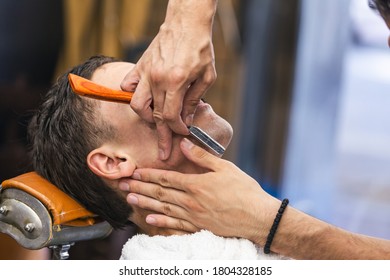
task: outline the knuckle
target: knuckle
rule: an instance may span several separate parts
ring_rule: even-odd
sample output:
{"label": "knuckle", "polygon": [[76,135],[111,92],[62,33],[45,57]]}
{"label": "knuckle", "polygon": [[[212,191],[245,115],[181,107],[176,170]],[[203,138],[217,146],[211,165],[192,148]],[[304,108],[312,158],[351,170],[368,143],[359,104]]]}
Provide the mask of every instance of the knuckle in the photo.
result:
{"label": "knuckle", "polygon": [[191,212],[192,209],[194,205],[192,204],[194,203],[192,199],[188,198],[184,199],[183,200],[183,206]]}
{"label": "knuckle", "polygon": [[185,223],[181,220],[178,220],[176,226],[178,230],[185,231],[186,229]]}
{"label": "knuckle", "polygon": [[[191,190],[191,194],[196,197],[200,197],[204,196],[205,192],[202,187],[192,187]],[[193,205],[196,206],[196,205],[197,204]]]}
{"label": "knuckle", "polygon": [[168,203],[164,203],[163,206],[162,210],[165,215],[170,216],[172,212],[172,210],[169,204]]}
{"label": "knuckle", "polygon": [[133,98],[131,102],[130,103],[131,108],[136,112],[142,111],[143,107],[141,102],[134,98]]}
{"label": "knuckle", "polygon": [[161,111],[156,109],[153,112],[153,119],[154,119],[156,123],[162,123],[164,118],[163,119],[163,115]]}
{"label": "knuckle", "polygon": [[169,186],[169,179],[167,173],[162,173],[159,179],[159,181],[160,185],[165,186]]}
{"label": "knuckle", "polygon": [[153,83],[160,83],[164,80],[165,76],[165,71],[161,68],[163,67],[153,67],[150,72],[150,77]]}
{"label": "knuckle", "polygon": [[197,192],[199,189],[198,185],[192,182],[187,184],[187,189],[189,193],[193,194],[197,193]]}
{"label": "knuckle", "polygon": [[214,83],[217,78],[217,74],[215,69],[212,70],[207,72],[206,72],[203,78],[203,82],[208,86],[210,86]]}
{"label": "knuckle", "polygon": [[191,213],[194,212],[202,211],[202,207],[200,205],[196,200],[188,198],[183,201],[183,204]]}
{"label": "knuckle", "polygon": [[224,164],[227,170],[236,170],[237,168],[237,166],[233,163],[229,161],[224,160],[223,159],[222,164]]}
{"label": "knuckle", "polygon": [[165,111],[163,114],[163,119],[167,121],[173,121],[177,119],[178,119],[178,114],[172,111]]}
{"label": "knuckle", "polygon": [[154,196],[156,199],[161,201],[164,198],[165,194],[164,190],[160,187],[157,187],[155,190]]}
{"label": "knuckle", "polygon": [[179,66],[174,66],[176,67],[173,67],[170,73],[170,82],[173,84],[178,85],[176,84],[181,84],[186,81],[188,76],[187,71],[183,68]]}

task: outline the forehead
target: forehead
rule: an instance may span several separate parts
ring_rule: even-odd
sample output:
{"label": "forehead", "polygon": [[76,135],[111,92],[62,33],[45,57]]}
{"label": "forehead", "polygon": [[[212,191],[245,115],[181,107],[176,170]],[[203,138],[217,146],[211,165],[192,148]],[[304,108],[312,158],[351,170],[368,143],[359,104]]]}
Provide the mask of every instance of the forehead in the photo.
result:
{"label": "forehead", "polygon": [[[123,79],[134,66],[134,63],[122,62],[111,62],[103,65],[96,69],[91,78],[92,81],[96,83],[112,89],[121,90],[120,85]],[[96,107],[99,108],[100,113],[99,115],[108,123],[114,127],[119,131],[121,131],[124,125],[132,125],[132,123],[135,119],[136,114],[134,113],[129,105],[120,103],[113,102],[99,101],[94,104],[100,104]]]}
{"label": "forehead", "polygon": [[134,67],[134,63],[124,62],[112,62],[103,65],[96,69],[91,78],[92,81],[94,82],[113,89],[120,89],[120,85],[122,81],[128,72]]}

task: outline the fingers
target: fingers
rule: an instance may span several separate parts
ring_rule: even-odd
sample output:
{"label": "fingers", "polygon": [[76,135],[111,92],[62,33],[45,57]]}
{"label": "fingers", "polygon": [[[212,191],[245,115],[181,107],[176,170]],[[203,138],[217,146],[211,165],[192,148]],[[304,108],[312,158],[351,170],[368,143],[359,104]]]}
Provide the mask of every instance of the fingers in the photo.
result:
{"label": "fingers", "polygon": [[[216,78],[216,73],[215,68],[209,66],[208,70],[203,73],[199,72],[191,75],[191,76],[182,71],[177,68],[174,77],[176,78],[171,78],[170,83],[170,90],[167,91],[164,105],[163,114],[164,119],[172,130],[179,134],[188,135],[188,126],[192,125],[194,114],[201,98],[214,82]],[[182,85],[179,88],[178,85]]]}
{"label": "fingers", "polygon": [[139,208],[156,212],[162,214],[151,214],[147,216],[145,220],[147,224],[162,228],[167,228],[181,231],[190,232],[194,232],[200,230],[190,222],[185,219],[188,218],[188,212],[184,210],[184,209],[173,204],[158,201],[146,196],[130,193],[127,197],[127,202],[132,205],[134,205]]}
{"label": "fingers", "polygon": [[[163,222],[159,222],[160,218],[157,217],[157,224],[165,224],[172,225],[172,228],[155,226],[153,225],[156,221],[153,217],[148,217],[148,215],[153,214],[160,214],[158,213],[154,213],[151,211],[143,209],[137,206],[132,205],[133,210],[129,217],[129,220],[136,224],[143,232],[147,232],[150,236],[157,235],[171,235],[173,234],[178,235],[187,234],[193,231],[195,227],[188,222],[185,223],[183,222],[176,223],[167,221],[169,223]],[[186,232],[186,229],[191,230]]]}
{"label": "fingers", "polygon": [[149,210],[163,214],[171,217],[183,219],[188,219],[188,213],[185,209],[174,204],[159,201],[153,198],[146,196],[133,193],[129,193],[126,199],[128,203],[136,206],[146,210]]}
{"label": "fingers", "polygon": [[164,119],[163,113],[163,109],[165,100],[165,93],[160,88],[156,87],[153,90],[153,100],[154,104],[153,113],[153,118],[156,124],[156,127],[158,138],[159,158],[162,160],[167,160],[170,155],[172,147],[172,131],[166,123]]}
{"label": "fingers", "polygon": [[181,117],[187,127],[192,125],[193,123],[194,115],[197,107],[200,101],[203,96],[205,91],[202,91],[197,88],[199,88],[195,82],[188,90],[183,101],[183,107],[181,115]]}
{"label": "fingers", "polygon": [[[177,90],[168,90],[166,93],[166,97],[163,110],[163,116],[164,120],[171,129],[178,134],[184,135],[188,135],[188,130],[187,126],[188,124],[184,123],[181,117],[182,110],[183,106],[183,99],[186,92],[188,88],[188,83]],[[195,107],[192,113],[193,114],[195,110],[196,106]],[[197,101],[196,105],[198,104]]]}
{"label": "fingers", "polygon": [[171,66],[167,67],[167,65],[159,63],[150,70],[150,81],[152,85],[153,93],[152,91],[154,102],[154,111],[156,122],[158,120],[166,125],[171,130],[178,134],[188,134],[188,129],[181,119],[182,105],[184,96],[190,83],[187,70],[177,66]]}
{"label": "fingers", "polygon": [[140,181],[136,180],[129,179],[125,179],[120,183],[119,188],[123,191],[134,193],[153,198],[158,200],[162,202],[167,202],[175,204],[179,204],[185,200],[185,192],[171,188],[166,188],[154,183]]}
{"label": "fingers", "polygon": [[[138,84],[135,91],[131,101],[130,105],[135,112],[143,119],[151,123],[155,122],[154,121],[153,112],[151,106],[153,100],[151,88],[149,82],[145,79],[141,79]],[[124,82],[123,83],[127,86],[129,85],[128,84]]]}
{"label": "fingers", "polygon": [[183,107],[183,101],[190,84],[192,83],[188,70],[182,67],[175,66],[171,68],[169,75],[165,77],[166,87],[166,96],[164,105],[163,110],[163,116],[164,120],[173,131],[179,134],[184,135],[188,134],[188,130],[186,124],[182,121],[181,116],[182,111]]}
{"label": "fingers", "polygon": [[182,231],[191,232],[195,232],[200,230],[200,229],[191,223],[185,220],[174,218],[168,216],[157,214],[151,214],[146,217],[146,223],[155,226],[162,228],[168,228]]}
{"label": "fingers", "polygon": [[171,130],[166,123],[162,121],[158,121],[157,123],[156,121],[156,126],[158,138],[159,159],[164,160],[168,159],[171,153],[172,149],[172,132]]}
{"label": "fingers", "polygon": [[216,72],[214,68],[213,68],[201,77],[194,82],[188,89],[185,94],[183,102],[182,115],[181,115],[187,126],[192,125],[193,117],[200,100],[205,94],[206,92],[214,82],[217,76]]}
{"label": "fingers", "polygon": [[[136,169],[133,174],[132,178],[136,179],[130,181],[130,188],[133,192],[136,189],[139,193],[150,196],[153,196],[152,193],[156,193],[158,192],[157,188],[166,187],[165,190],[175,193],[173,195],[179,196],[180,192],[177,191],[183,191],[185,190],[181,187],[191,184],[191,174],[183,174],[178,172],[158,169],[150,169],[147,168],[143,169]],[[142,183],[146,184],[147,182],[155,184],[146,185],[142,185]],[[168,190],[169,187],[173,190]],[[167,197],[171,197],[171,195]],[[173,191],[176,190],[176,192]]]}

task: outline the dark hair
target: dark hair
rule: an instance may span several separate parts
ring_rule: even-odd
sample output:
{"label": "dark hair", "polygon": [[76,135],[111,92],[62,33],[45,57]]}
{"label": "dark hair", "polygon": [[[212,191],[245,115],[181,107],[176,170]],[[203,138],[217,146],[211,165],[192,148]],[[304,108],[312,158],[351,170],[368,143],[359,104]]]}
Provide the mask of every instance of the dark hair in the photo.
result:
{"label": "dark hair", "polygon": [[369,0],[369,7],[377,11],[381,14],[381,16],[385,18],[390,17],[390,0]]}
{"label": "dark hair", "polygon": [[68,74],[72,73],[90,79],[95,70],[104,64],[116,61],[114,58],[100,55],[92,57],[85,62],[75,67],[60,77],[47,93],[41,106],[34,115],[29,126],[29,138],[31,142],[31,152],[34,170],[55,185],[78,201],[88,209],[111,224],[115,228],[121,228],[125,226],[132,209],[119,193],[106,185],[102,179],[94,174],[88,167],[86,160],[89,152],[99,146],[115,134],[115,130],[108,124],[103,122],[94,112],[96,101],[80,97],[72,92],[68,79]]}

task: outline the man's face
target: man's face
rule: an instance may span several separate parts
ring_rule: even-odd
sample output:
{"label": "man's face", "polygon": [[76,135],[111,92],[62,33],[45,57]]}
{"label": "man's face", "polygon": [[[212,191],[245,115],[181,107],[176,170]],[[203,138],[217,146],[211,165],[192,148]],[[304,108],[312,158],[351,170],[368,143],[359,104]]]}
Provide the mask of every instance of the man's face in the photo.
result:
{"label": "man's face", "polygon": [[[133,111],[129,105],[111,102],[99,101],[101,117],[116,128],[117,134],[112,139],[110,143],[111,147],[120,148],[128,154],[134,161],[135,167],[140,168],[149,167],[174,170],[186,173],[198,173],[204,171],[186,159],[179,148],[179,143],[183,136],[173,134],[173,141],[172,154],[168,160],[162,161],[158,159],[158,139],[155,124],[150,124],[143,120]],[[226,148],[230,142],[232,137],[232,128],[229,123],[214,112],[210,105],[201,102],[196,111],[193,124],[201,128]],[[104,65],[97,69],[92,76],[91,80],[97,83],[113,89],[120,89],[120,84],[124,77],[134,66],[134,64],[125,62],[112,62]],[[189,138],[195,142],[194,139]]]}

